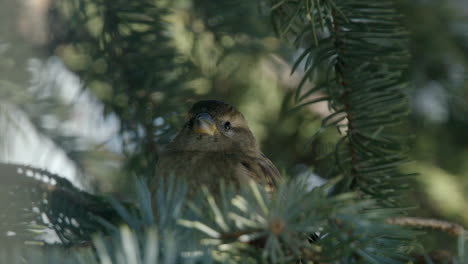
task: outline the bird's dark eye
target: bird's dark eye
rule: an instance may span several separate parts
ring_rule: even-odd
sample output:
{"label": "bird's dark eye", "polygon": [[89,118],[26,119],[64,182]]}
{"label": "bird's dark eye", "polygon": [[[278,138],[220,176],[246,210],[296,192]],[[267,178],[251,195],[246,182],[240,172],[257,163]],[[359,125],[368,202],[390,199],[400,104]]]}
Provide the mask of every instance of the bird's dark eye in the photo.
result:
{"label": "bird's dark eye", "polygon": [[224,127],[226,130],[230,130],[232,127],[230,122],[228,121],[224,123]]}

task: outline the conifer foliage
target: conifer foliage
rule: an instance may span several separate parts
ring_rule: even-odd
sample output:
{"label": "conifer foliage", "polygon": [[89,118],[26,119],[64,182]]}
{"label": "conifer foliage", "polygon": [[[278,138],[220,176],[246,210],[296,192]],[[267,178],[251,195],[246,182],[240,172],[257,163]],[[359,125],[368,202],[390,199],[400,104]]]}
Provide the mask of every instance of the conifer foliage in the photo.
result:
{"label": "conifer foliage", "polygon": [[[295,94],[295,100],[305,106],[319,100],[327,100],[334,113],[323,119],[321,132],[330,127],[341,126],[344,135],[337,144],[334,155],[337,169],[336,173],[341,173],[345,175],[343,190],[358,190],[374,198],[396,205],[399,197],[406,186],[404,176],[397,169],[405,160],[402,151],[401,137],[391,129],[403,123],[407,109],[404,93],[405,81],[401,74],[407,66],[408,54],[408,32],[402,24],[403,17],[397,10],[395,1],[380,1],[376,4],[365,1],[279,1],[273,3],[273,16],[277,30],[280,35],[292,37],[297,46],[306,46],[296,62],[293,71],[302,64],[306,73]],[[321,72],[323,80],[308,90],[303,89],[306,79],[312,79]],[[324,91],[325,97],[308,101],[307,96],[320,91]],[[395,190],[396,185],[400,186]]]}
{"label": "conifer foliage", "polygon": [[[241,17],[240,11],[268,14],[281,41],[288,41],[300,54],[292,67],[293,71],[304,69],[303,79],[293,93],[296,110],[317,102],[327,101],[332,114],[323,119],[315,138],[335,127],[341,132],[333,151],[324,156],[329,167],[326,185],[309,189],[307,177],[289,177],[272,194],[254,183],[236,189],[220,181],[220,194],[213,194],[200,185],[200,192],[187,192],[194,187],[174,179],[162,180],[153,200],[146,184],[148,177],[158,177],[154,173],[160,147],[166,143],[180,122],[181,102],[196,95],[184,85],[197,74],[197,62],[178,53],[165,22],[172,6],[165,1],[148,1],[71,0],[56,2],[56,12],[65,11],[60,18],[71,26],[54,36],[56,46],[73,35],[73,42],[93,59],[86,67],[75,70],[88,86],[109,81],[110,90],[99,98],[105,107],[104,114],[114,113],[120,121],[126,161],[126,171],[133,176],[135,199],[130,201],[86,192],[75,187],[65,179],[46,171],[20,165],[0,164],[0,196],[5,203],[0,214],[0,263],[258,263],[408,263],[418,245],[416,238],[419,233],[407,227],[391,224],[389,220],[406,214],[403,201],[412,176],[400,172],[400,166],[407,161],[403,134],[408,107],[405,94],[406,81],[403,73],[407,66],[409,35],[395,1],[333,0],[278,0],[260,1],[254,6],[251,1],[235,0],[221,1],[218,7],[214,2],[193,1],[210,9],[199,13],[210,30],[221,35],[238,34],[239,29],[229,25]],[[455,264],[467,262],[463,234],[459,239],[460,256],[452,259]],[[243,50],[254,41],[249,33],[241,32],[244,36],[236,39]],[[52,233],[56,235],[56,243],[43,242]],[[84,26],[96,23],[99,30],[87,31]],[[235,42],[228,52],[236,52]],[[165,121],[161,124],[154,120],[158,118]]]}

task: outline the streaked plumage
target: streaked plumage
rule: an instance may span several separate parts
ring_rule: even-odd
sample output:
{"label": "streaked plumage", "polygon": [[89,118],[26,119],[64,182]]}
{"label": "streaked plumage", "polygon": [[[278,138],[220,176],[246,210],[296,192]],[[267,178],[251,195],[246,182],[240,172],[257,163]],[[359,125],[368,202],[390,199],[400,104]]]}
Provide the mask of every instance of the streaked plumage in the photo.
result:
{"label": "streaked plumage", "polygon": [[[186,123],[173,141],[167,147],[166,151],[162,154],[157,166],[158,170],[157,175],[164,177],[172,173],[177,178],[185,178],[188,183],[197,186],[204,184],[215,190],[222,179],[229,184],[246,184],[249,179],[253,179],[257,182],[272,188],[280,177],[280,173],[270,160],[261,152],[252,133],[249,128],[244,117],[235,107],[219,101],[211,100],[204,100],[194,104],[188,114]],[[155,180],[151,185],[154,191]]]}

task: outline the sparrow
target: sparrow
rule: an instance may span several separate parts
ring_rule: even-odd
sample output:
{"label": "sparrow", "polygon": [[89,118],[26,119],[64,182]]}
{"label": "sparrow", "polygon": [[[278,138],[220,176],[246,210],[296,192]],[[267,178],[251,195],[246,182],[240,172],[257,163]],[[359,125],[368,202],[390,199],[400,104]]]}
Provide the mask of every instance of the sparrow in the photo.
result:
{"label": "sparrow", "polygon": [[[274,189],[281,176],[277,168],[262,152],[242,113],[237,110],[234,106],[217,100],[203,100],[194,104],[188,112],[185,124],[165,150],[160,156],[157,165],[157,175],[164,177],[172,175],[177,179],[184,179],[191,187],[205,185],[210,190],[216,192],[221,181],[238,186],[242,186],[252,180],[270,190]],[[150,184],[151,191],[155,191],[157,187],[156,178]]]}

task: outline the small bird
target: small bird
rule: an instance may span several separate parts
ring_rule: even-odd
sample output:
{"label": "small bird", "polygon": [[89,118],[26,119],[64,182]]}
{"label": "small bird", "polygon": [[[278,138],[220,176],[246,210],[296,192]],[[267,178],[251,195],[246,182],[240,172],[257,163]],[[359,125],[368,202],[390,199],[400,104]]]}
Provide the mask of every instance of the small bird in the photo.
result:
{"label": "small bird", "polygon": [[[177,179],[183,178],[190,186],[206,185],[211,191],[216,191],[221,180],[228,184],[234,184],[238,186],[245,184],[251,179],[269,189],[273,189],[280,178],[280,173],[271,161],[261,152],[254,136],[250,130],[244,116],[234,107],[226,103],[215,100],[203,100],[194,104],[188,112],[186,123],[166,149],[161,155],[157,165],[157,175],[164,177],[172,175]],[[150,186],[154,192],[158,183],[153,179]]]}

